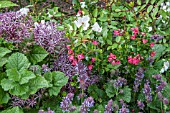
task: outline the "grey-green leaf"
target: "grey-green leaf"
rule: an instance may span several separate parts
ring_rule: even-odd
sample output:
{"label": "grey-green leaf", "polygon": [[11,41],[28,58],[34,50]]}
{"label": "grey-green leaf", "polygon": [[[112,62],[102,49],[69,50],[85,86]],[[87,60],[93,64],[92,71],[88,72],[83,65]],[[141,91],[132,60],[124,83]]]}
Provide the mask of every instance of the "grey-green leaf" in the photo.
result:
{"label": "grey-green leaf", "polygon": [[27,93],[25,92],[28,92],[29,88],[27,84],[22,85],[18,84],[14,87],[14,88],[9,90],[9,92],[13,95],[20,96]]}
{"label": "grey-green leaf", "polygon": [[1,85],[4,90],[7,91],[15,87],[16,85],[16,83],[14,81],[10,80],[4,78],[4,79],[1,80]]}
{"label": "grey-green leaf", "polygon": [[8,103],[8,102],[10,98],[9,94],[7,93],[0,87],[0,104],[3,104]]}
{"label": "grey-green leaf", "polygon": [[6,55],[6,54],[12,52],[8,49],[3,47],[0,47],[0,58]]}
{"label": "grey-green leaf", "polygon": [[20,82],[20,84],[24,84],[29,82],[29,80],[35,78],[36,77],[33,72],[27,70],[23,70],[22,72],[21,70],[21,77],[22,75]]}
{"label": "grey-green leaf", "polygon": [[118,95],[117,98],[118,100],[122,99],[127,102],[130,102],[131,100],[131,89],[127,86],[123,88],[123,93]]}
{"label": "grey-green leaf", "polygon": [[18,72],[16,68],[12,68],[14,69],[10,69],[6,70],[7,75],[9,79],[9,80],[18,81],[20,80],[21,76],[19,72]]}
{"label": "grey-green leaf", "polygon": [[64,86],[68,81],[68,77],[66,76],[65,75],[63,72],[55,71],[51,73],[53,74],[52,75],[54,79],[54,85],[57,86]]}
{"label": "grey-green leaf", "polygon": [[23,69],[27,69],[30,65],[30,64],[27,58],[24,54],[20,53],[16,52],[18,53],[14,53],[10,56],[6,65],[6,68],[9,69],[16,68],[18,71]]}
{"label": "grey-green leaf", "polygon": [[18,107],[14,107],[10,109],[4,110],[1,112],[0,113],[24,113],[23,110],[22,110],[17,106]]}

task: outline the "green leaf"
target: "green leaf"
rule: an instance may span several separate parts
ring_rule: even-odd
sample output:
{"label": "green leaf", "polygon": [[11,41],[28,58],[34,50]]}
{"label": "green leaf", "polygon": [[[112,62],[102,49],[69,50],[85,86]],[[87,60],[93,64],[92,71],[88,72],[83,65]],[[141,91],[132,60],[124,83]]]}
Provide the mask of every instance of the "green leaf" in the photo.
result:
{"label": "green leaf", "polygon": [[121,36],[117,36],[115,40],[116,40],[117,43],[119,43],[121,39]]}
{"label": "green leaf", "polygon": [[61,87],[53,87],[49,89],[49,93],[51,97],[53,95],[57,96],[60,91]]}
{"label": "green leaf", "polygon": [[22,109],[21,109],[17,106],[18,107],[14,107],[11,109],[4,110],[1,112],[0,113],[24,113]]}
{"label": "green leaf", "polygon": [[98,9],[96,9],[98,8],[94,9],[93,14],[94,17],[97,17],[98,13]]}
{"label": "green leaf", "polygon": [[7,58],[0,58],[0,67],[1,67],[7,63]]}
{"label": "green leaf", "polygon": [[158,1],[157,6],[161,5],[162,2],[163,4],[164,0],[159,0],[159,3]]}
{"label": "green leaf", "polygon": [[129,103],[131,100],[131,89],[127,86],[126,85],[123,89],[123,93],[118,95],[117,98],[118,100],[122,99],[127,102]]}
{"label": "green leaf", "polygon": [[30,65],[30,64],[27,58],[24,54],[20,53],[13,53],[9,58],[7,64],[6,63],[6,68],[9,69],[16,68],[18,71],[23,69],[27,69]]}
{"label": "green leaf", "polygon": [[151,9],[152,11],[153,5],[150,5],[147,9],[147,13],[150,13]]}
{"label": "green leaf", "polygon": [[36,77],[33,72],[26,70],[22,70],[21,73],[21,77],[22,75],[20,82],[18,83],[23,84],[28,83],[30,79],[32,79]]}
{"label": "green leaf", "polygon": [[34,46],[32,50],[29,54],[29,58],[32,63],[35,64],[42,61],[48,54],[48,52],[40,46]]}
{"label": "green leaf", "polygon": [[10,7],[17,6],[18,6],[18,5],[10,1],[4,0],[6,1],[0,1],[0,8]]}
{"label": "green leaf", "polygon": [[114,97],[116,93],[115,90],[114,86],[112,85],[114,84],[109,83],[107,84],[106,93],[109,98],[110,98]]}
{"label": "green leaf", "polygon": [[6,70],[7,75],[9,79],[9,80],[18,81],[20,80],[21,76],[19,72],[18,72],[16,68],[12,68],[14,69],[10,69]]}
{"label": "green leaf", "polygon": [[155,44],[153,48],[151,49],[156,52],[156,55],[154,57],[155,59],[161,57],[162,54],[166,48],[167,47],[165,47],[161,44]]}
{"label": "green leaf", "polygon": [[152,18],[154,18],[158,12],[158,7],[156,7],[153,9]]}
{"label": "green leaf", "polygon": [[57,29],[60,30],[64,30],[64,26],[58,26]]}
{"label": "green leaf", "polygon": [[141,0],[137,0],[137,4],[140,5],[141,5]]}
{"label": "green leaf", "polygon": [[18,84],[16,85],[14,86],[16,87],[12,87],[14,88],[9,90],[9,91],[12,95],[21,96],[24,94],[26,94],[27,91],[28,93],[29,87],[27,84],[22,85]]}
{"label": "green leaf", "polygon": [[151,4],[153,5],[154,4],[156,0],[151,0]]}
{"label": "green leaf", "polygon": [[52,71],[52,75],[54,80],[54,85],[57,86],[64,86],[68,81],[68,77],[66,76],[65,75],[63,72],[55,71],[53,73]]}
{"label": "green leaf", "polygon": [[6,48],[0,47],[0,57],[2,57],[6,55],[6,54],[12,52],[10,50]]}
{"label": "green leaf", "polygon": [[14,88],[17,84],[13,81],[11,80],[9,80],[5,78],[1,80],[1,85],[4,90],[7,91]]}
{"label": "green leaf", "polygon": [[170,100],[170,83],[168,83],[165,87],[163,91],[163,96],[169,99],[167,100]]}
{"label": "green leaf", "polygon": [[9,94],[7,93],[0,87],[0,104],[3,104],[8,103],[8,102],[10,98]]}
{"label": "green leaf", "polygon": [[48,81],[51,82],[52,80],[52,73],[51,72],[47,72],[44,74],[44,78]]}

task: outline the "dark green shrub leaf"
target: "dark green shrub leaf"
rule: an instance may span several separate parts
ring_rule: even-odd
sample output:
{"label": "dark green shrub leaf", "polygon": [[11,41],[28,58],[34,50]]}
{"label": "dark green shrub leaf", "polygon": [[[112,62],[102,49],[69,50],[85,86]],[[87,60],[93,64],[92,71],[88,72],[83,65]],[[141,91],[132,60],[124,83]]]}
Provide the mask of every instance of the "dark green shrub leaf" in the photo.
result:
{"label": "dark green shrub leaf", "polygon": [[7,64],[6,63],[6,68],[9,69],[16,68],[18,71],[23,69],[27,69],[30,65],[30,64],[27,58],[24,54],[20,53],[13,53],[9,58]]}
{"label": "dark green shrub leaf", "polygon": [[12,52],[10,50],[6,48],[0,47],[0,57],[2,57],[6,55],[6,54]]}
{"label": "dark green shrub leaf", "polygon": [[16,107],[11,108],[13,109],[8,109],[1,112],[0,113],[24,113],[18,106]]}
{"label": "dark green shrub leaf", "polygon": [[11,89],[12,89],[17,85],[14,81],[3,78],[5,79],[1,80],[1,85],[4,90],[7,91]]}
{"label": "dark green shrub leaf", "polygon": [[10,1],[4,0],[6,1],[0,1],[0,8],[10,7],[17,6],[18,6],[18,5]]}
{"label": "dark green shrub leaf", "polygon": [[32,79],[36,77],[33,72],[26,70],[22,70],[21,73],[21,77],[22,75],[20,82],[18,83],[23,84],[28,83],[30,79]]}
{"label": "dark green shrub leaf", "polygon": [[21,76],[19,72],[18,72],[16,68],[12,68],[14,69],[10,69],[6,70],[7,75],[9,79],[9,80],[18,81],[20,80]]}
{"label": "dark green shrub leaf", "polygon": [[48,54],[48,52],[40,46],[34,46],[32,51],[30,52],[28,56],[29,56],[30,61],[34,64],[35,64],[42,61]]}
{"label": "dark green shrub leaf", "polygon": [[9,90],[9,91],[12,95],[21,96],[24,94],[26,94],[27,91],[28,93],[29,87],[27,84],[22,85],[18,84],[16,85],[14,85],[16,86]]}
{"label": "dark green shrub leaf", "polygon": [[152,11],[153,5],[150,5],[147,9],[147,13],[150,13],[151,9]]}
{"label": "dark green shrub leaf", "polygon": [[8,102],[10,98],[9,94],[7,93],[0,87],[0,104],[8,103]]}
{"label": "dark green shrub leaf", "polygon": [[118,100],[122,99],[127,102],[130,102],[131,100],[131,89],[127,86],[126,85],[123,89],[123,93],[118,95],[117,98]]}
{"label": "dark green shrub leaf", "polygon": [[109,83],[107,84],[106,93],[109,98],[110,98],[114,97],[116,93],[114,87],[111,83]]}
{"label": "dark green shrub leaf", "polygon": [[48,81],[51,82],[52,80],[52,73],[51,72],[47,72],[44,74],[44,78]]}

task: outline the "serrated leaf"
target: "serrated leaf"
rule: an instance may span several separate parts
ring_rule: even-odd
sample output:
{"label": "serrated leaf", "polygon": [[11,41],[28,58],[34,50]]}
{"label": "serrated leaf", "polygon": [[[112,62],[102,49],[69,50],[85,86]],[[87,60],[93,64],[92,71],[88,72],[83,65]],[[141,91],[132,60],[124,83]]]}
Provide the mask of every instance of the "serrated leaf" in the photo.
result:
{"label": "serrated leaf", "polygon": [[10,69],[6,70],[7,75],[9,79],[9,80],[18,81],[20,80],[21,76],[19,72],[18,72],[16,68],[12,68],[14,69]]}
{"label": "serrated leaf", "polygon": [[0,1],[0,8],[10,7],[17,6],[18,6],[18,5],[10,1],[6,1],[8,0],[4,1]]}
{"label": "serrated leaf", "polygon": [[29,54],[29,58],[32,63],[35,64],[42,61],[48,54],[48,52],[40,46],[34,46],[32,50]]}
{"label": "serrated leaf", "polygon": [[16,84],[14,88],[13,86],[13,88],[9,90],[10,94],[18,96],[20,96],[27,93],[25,92],[28,92],[29,88],[27,84],[22,85],[18,84],[17,85]]}
{"label": "serrated leaf", "polygon": [[7,63],[7,58],[5,57],[6,58],[2,57],[4,58],[0,58],[0,67],[1,67]]}
{"label": "serrated leaf", "polygon": [[106,93],[109,98],[110,98],[114,97],[116,93],[114,89],[114,86],[110,83],[109,82],[106,89]]}
{"label": "serrated leaf", "polygon": [[44,74],[44,78],[48,81],[51,82],[52,80],[52,73],[51,72],[47,72]]}
{"label": "serrated leaf", "polygon": [[28,83],[30,79],[32,79],[36,77],[33,72],[27,70],[23,70],[19,73],[21,73],[21,79],[19,83],[22,84]]}
{"label": "serrated leaf", "polygon": [[51,97],[53,95],[57,96],[60,91],[61,87],[53,87],[49,89],[49,93]]}
{"label": "serrated leaf", "polygon": [[53,73],[52,71],[52,75],[54,80],[54,85],[57,86],[64,86],[68,81],[68,77],[66,76],[65,75],[63,72],[55,71]]}
{"label": "serrated leaf", "polygon": [[127,86],[126,85],[123,89],[123,93],[118,95],[117,98],[117,100],[123,99],[125,101],[129,103],[131,100],[131,89]]}
{"label": "serrated leaf", "polygon": [[162,54],[166,48],[167,47],[165,47],[161,44],[155,44],[153,48],[151,49],[156,52],[156,55],[154,57],[155,59],[161,57]]}
{"label": "serrated leaf", "polygon": [[10,98],[9,94],[7,93],[0,87],[0,104],[3,104],[8,103],[8,102]]}
{"label": "serrated leaf", "polygon": [[6,48],[0,47],[0,57],[2,57],[6,55],[6,54],[12,52],[10,50]]}
{"label": "serrated leaf", "polygon": [[18,53],[14,53],[10,56],[6,65],[6,68],[9,69],[16,68],[18,71],[23,69],[27,69],[30,65],[30,64],[27,58],[24,54],[20,53],[16,52]]}
{"label": "serrated leaf", "polygon": [[4,110],[1,112],[0,113],[24,113],[22,109],[21,109],[17,106],[18,107],[14,107],[10,109]]}
{"label": "serrated leaf", "polygon": [[13,88],[17,85],[14,81],[6,79],[5,77],[2,81],[1,79],[1,85],[4,90],[7,91]]}
{"label": "serrated leaf", "polygon": [[150,13],[151,9],[152,11],[153,5],[150,5],[147,9],[147,13]]}

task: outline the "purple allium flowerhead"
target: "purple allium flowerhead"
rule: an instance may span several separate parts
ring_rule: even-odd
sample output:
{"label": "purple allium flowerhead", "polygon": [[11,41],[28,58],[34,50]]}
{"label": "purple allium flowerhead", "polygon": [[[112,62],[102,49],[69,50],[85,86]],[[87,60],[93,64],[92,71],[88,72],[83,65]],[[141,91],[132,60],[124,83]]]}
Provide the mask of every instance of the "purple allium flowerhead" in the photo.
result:
{"label": "purple allium flowerhead", "polygon": [[[58,47],[59,47],[63,45],[64,43],[68,42],[68,39],[66,38],[64,38],[64,31],[60,31],[55,28],[57,28],[57,24],[53,22],[40,22],[42,23],[37,23],[35,24],[34,33],[34,39],[36,43],[46,49],[48,52],[53,53],[54,53],[58,45]],[[60,47],[59,49],[61,49]]]}
{"label": "purple allium flowerhead", "polygon": [[70,104],[72,104],[72,102],[74,95],[73,93],[68,93],[66,97],[63,97],[63,99],[60,105],[60,109],[61,108],[63,112],[69,112],[70,110],[70,106],[71,108]]}
{"label": "purple allium flowerhead", "polygon": [[160,84],[157,86],[156,87],[156,92],[158,92],[162,91],[167,84],[165,81],[161,80]]}
{"label": "purple allium flowerhead", "polygon": [[9,42],[18,43],[22,42],[25,38],[29,38],[30,36],[31,30],[30,30],[32,27],[33,21],[31,17],[29,16],[26,17],[25,15],[23,16],[18,16],[18,13],[14,12],[6,12],[8,13],[4,13],[0,14],[0,36],[2,36],[5,40]]}
{"label": "purple allium flowerhead", "polygon": [[153,35],[152,34],[151,39],[152,39],[156,41],[157,42],[165,37],[162,36],[157,34]]}
{"label": "purple allium flowerhead", "polygon": [[146,80],[146,84],[145,82],[143,92],[145,95],[145,99],[146,97],[147,102],[151,102],[152,101],[152,97],[151,93],[152,89],[150,88],[150,84],[149,80]]}
{"label": "purple allium flowerhead", "polygon": [[109,99],[107,106],[106,104],[104,113],[112,113],[113,111],[113,106],[112,108],[113,102],[112,98],[110,101]]}
{"label": "purple allium flowerhead", "polygon": [[163,99],[163,104],[168,105],[169,104],[169,100],[166,98]]}
{"label": "purple allium flowerhead", "polygon": [[92,97],[87,97],[89,98],[86,98],[82,104],[80,109],[81,113],[88,113],[89,112],[91,107],[93,107],[95,102],[94,101]]}
{"label": "purple allium flowerhead", "polygon": [[139,68],[137,73],[136,74],[136,78],[135,79],[133,88],[135,92],[138,92],[138,87],[140,86],[142,79],[143,81],[144,73],[144,69],[143,68]]}
{"label": "purple allium flowerhead", "polygon": [[145,106],[143,102],[138,100],[137,99],[137,104],[140,109],[143,110]]}
{"label": "purple allium flowerhead", "polygon": [[159,81],[162,79],[162,75],[160,74],[155,74],[157,75],[152,75],[152,77]]}
{"label": "purple allium flowerhead", "polygon": [[122,87],[122,85],[126,85],[127,84],[127,80],[125,78],[119,77],[118,78],[115,82],[114,85],[116,88]]}

